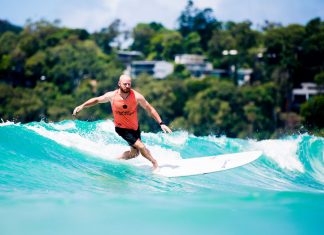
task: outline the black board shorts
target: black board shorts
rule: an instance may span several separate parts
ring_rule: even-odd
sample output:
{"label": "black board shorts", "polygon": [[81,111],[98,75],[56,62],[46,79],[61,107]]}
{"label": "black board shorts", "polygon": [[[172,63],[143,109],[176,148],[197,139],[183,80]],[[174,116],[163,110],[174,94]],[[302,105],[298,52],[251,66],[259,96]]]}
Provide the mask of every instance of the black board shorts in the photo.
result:
{"label": "black board shorts", "polygon": [[119,136],[121,136],[123,139],[127,141],[130,146],[133,146],[138,139],[141,139],[140,132],[140,128],[139,128],[136,130],[129,129],[117,127],[115,127],[115,130]]}

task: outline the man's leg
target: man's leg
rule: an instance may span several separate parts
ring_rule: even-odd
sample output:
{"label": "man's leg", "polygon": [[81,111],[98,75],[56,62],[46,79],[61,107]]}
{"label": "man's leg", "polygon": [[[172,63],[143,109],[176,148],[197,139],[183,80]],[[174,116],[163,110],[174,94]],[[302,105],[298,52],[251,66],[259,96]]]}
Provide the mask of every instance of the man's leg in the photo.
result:
{"label": "man's leg", "polygon": [[125,151],[120,157],[117,158],[119,159],[127,160],[137,157],[139,154],[139,150],[131,146],[130,150],[129,151]]}
{"label": "man's leg", "polygon": [[153,158],[150,152],[145,146],[140,139],[138,139],[133,146],[140,152],[142,156],[149,160],[153,165],[153,170],[157,169],[158,167],[157,161]]}

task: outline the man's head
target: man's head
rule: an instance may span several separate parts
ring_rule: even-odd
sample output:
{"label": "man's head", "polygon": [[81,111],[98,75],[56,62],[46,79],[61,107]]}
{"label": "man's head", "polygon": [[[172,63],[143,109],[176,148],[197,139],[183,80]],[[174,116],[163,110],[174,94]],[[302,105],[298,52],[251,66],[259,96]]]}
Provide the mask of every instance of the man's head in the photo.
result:
{"label": "man's head", "polygon": [[122,92],[127,93],[130,91],[131,87],[131,77],[128,75],[123,74],[123,75],[120,76],[118,84],[119,87]]}

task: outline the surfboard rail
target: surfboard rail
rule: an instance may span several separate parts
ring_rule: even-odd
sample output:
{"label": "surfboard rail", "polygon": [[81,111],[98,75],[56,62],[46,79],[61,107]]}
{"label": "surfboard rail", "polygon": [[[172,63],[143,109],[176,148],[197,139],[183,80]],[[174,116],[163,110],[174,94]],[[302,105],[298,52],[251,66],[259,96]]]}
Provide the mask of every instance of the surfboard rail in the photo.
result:
{"label": "surfboard rail", "polygon": [[158,169],[154,171],[154,174],[167,177],[177,177],[204,174],[220,171],[222,171],[242,166],[252,162],[258,159],[262,155],[262,151],[249,151],[245,152],[233,153],[227,154],[223,154],[214,156],[198,157],[196,158],[182,159],[172,163],[167,163],[160,165]]}

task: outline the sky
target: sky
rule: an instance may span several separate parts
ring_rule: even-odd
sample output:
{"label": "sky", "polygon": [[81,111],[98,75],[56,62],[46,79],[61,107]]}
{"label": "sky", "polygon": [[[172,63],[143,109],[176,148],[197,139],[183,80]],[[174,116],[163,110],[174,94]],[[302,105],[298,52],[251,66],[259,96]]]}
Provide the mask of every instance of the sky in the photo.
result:
{"label": "sky", "polygon": [[[61,25],[71,28],[82,28],[86,29],[90,32],[98,31],[104,27],[107,27],[114,20],[118,18],[124,23],[124,27],[129,29],[140,23],[148,23],[153,21],[161,23],[166,27],[170,29],[175,29],[177,25],[176,21],[180,14],[187,4],[187,0],[0,0],[0,19],[7,20],[16,25],[23,26],[28,18],[33,21],[44,19],[51,21],[58,19],[61,21]],[[241,22],[245,20],[250,20],[255,27],[263,24],[265,20],[273,22],[281,23],[285,25],[296,23],[304,25],[311,19],[318,17],[324,20],[324,0],[194,0],[194,5],[200,9],[209,8],[213,9],[215,18],[220,21],[230,21]]]}

